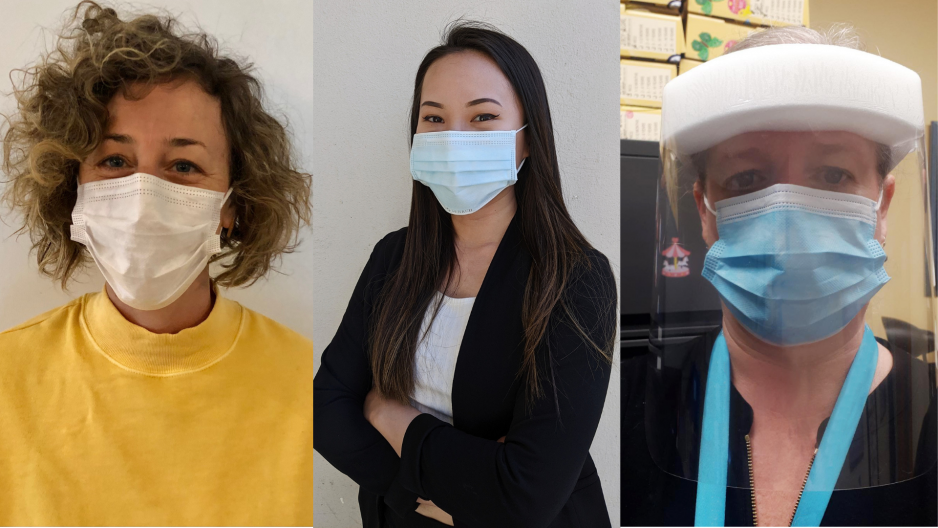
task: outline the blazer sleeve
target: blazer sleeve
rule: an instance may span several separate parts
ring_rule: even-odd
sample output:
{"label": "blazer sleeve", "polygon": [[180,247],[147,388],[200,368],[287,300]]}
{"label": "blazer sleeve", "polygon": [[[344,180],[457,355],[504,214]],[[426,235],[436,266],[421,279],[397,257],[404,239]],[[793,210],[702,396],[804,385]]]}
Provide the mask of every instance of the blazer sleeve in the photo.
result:
{"label": "blazer sleeve", "polygon": [[[487,527],[547,527],[558,514],[571,495],[583,467],[601,416],[612,366],[558,313],[552,320],[547,342],[552,358],[544,395],[532,405],[526,405],[524,390],[519,391],[515,405],[514,416],[504,443],[471,436],[428,414],[423,414],[414,419],[406,431],[402,449],[400,481],[405,488],[431,500],[455,518],[456,526]],[[602,255],[591,254],[592,267],[570,289],[569,301],[589,339],[602,347],[616,327],[616,287],[608,262]]]}
{"label": "blazer sleeve", "polygon": [[384,497],[385,502],[401,515],[416,508],[417,493],[403,489],[397,479],[401,462],[395,451],[379,432],[363,416],[364,399],[374,385],[367,350],[367,329],[370,307],[387,271],[389,237],[385,237],[375,248],[359,279],[335,336],[323,353],[320,367],[314,379],[314,418],[316,426],[314,448],[337,469],[351,478],[365,490]]}

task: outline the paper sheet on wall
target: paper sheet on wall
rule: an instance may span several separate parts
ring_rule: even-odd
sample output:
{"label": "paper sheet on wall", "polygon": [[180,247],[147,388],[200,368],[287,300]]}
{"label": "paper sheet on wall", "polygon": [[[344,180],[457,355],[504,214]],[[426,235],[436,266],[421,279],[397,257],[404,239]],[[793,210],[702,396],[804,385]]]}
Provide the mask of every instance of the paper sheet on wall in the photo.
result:
{"label": "paper sheet on wall", "polygon": [[621,64],[621,97],[627,99],[635,99],[655,101],[661,101],[664,85],[672,79],[669,70],[658,68]]}
{"label": "paper sheet on wall", "polygon": [[622,110],[620,116],[620,138],[623,139],[645,141],[652,141],[656,142],[660,141],[661,117],[660,113],[648,113],[629,110]]}
{"label": "paper sheet on wall", "polygon": [[672,21],[633,16],[627,13],[620,15],[620,48],[627,49],[672,54],[678,53],[676,44],[677,40],[676,25]]}
{"label": "paper sheet on wall", "polygon": [[751,9],[754,16],[766,19],[797,25],[803,24],[804,4],[804,0],[751,0]]}

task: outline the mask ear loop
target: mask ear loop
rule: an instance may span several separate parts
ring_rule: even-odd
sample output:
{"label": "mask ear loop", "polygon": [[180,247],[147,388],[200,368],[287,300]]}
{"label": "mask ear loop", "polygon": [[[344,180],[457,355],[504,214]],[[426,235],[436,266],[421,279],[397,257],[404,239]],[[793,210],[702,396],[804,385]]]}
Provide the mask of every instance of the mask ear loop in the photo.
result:
{"label": "mask ear loop", "polygon": [[706,209],[710,212],[715,216],[717,216],[717,213],[711,205],[706,195],[705,194],[703,198]]}
{"label": "mask ear loop", "polygon": [[[516,177],[522,167],[527,158],[526,158],[521,161],[521,162],[516,169],[515,173]],[[514,131],[515,135],[516,134],[528,126],[527,122],[520,128]]]}
{"label": "mask ear loop", "polygon": [[873,210],[875,211],[873,212],[877,212],[880,210],[882,203],[884,194],[884,190],[881,188],[878,200],[875,205]]}
{"label": "mask ear loop", "polygon": [[515,172],[516,176],[520,170],[524,164],[527,158],[524,158],[518,166]]}
{"label": "mask ear loop", "polygon": [[[874,212],[879,212],[882,204],[884,194],[884,190],[881,186],[879,197],[873,209]],[[881,246],[884,247],[886,242],[885,237],[881,243]],[[888,260],[888,255],[885,259]]]}
{"label": "mask ear loop", "polygon": [[221,202],[220,213],[219,225],[220,225],[224,231],[227,231],[227,236],[231,236],[231,228],[228,228],[221,226],[221,218],[221,214],[228,200],[233,193],[233,187],[229,187],[223,198]]}

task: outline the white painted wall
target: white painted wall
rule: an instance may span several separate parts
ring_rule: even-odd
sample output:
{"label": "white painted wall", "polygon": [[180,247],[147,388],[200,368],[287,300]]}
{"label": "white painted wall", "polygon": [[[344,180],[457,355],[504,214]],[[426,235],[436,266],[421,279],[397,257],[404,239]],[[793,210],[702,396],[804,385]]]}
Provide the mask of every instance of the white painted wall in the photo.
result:
{"label": "white painted wall", "polygon": [[[567,202],[578,225],[595,246],[609,257],[618,276],[620,248],[619,239],[618,31],[617,0],[544,0],[539,2],[498,0],[348,2],[317,0],[316,7],[315,89],[314,210],[315,277],[314,326],[317,359],[334,335],[355,283],[375,243],[384,235],[407,224],[411,184],[408,163],[408,113],[415,71],[426,52],[439,43],[443,26],[461,16],[491,22],[527,47],[539,64],[546,81]],[[619,525],[619,373],[616,365],[599,431],[590,450],[599,468],[613,526]],[[317,528],[361,526],[356,485],[317,454],[316,523]],[[330,433],[317,428],[316,435]]]}
{"label": "white painted wall", "polygon": [[[151,12],[162,9],[179,16],[188,28],[198,26],[218,39],[223,49],[253,62],[265,88],[272,113],[287,120],[293,134],[298,158],[308,172],[311,166],[312,138],[312,77],[313,19],[312,1],[264,0],[262,9],[255,0],[159,0],[145,3],[109,3],[120,11]],[[60,305],[84,293],[101,289],[104,281],[94,267],[66,292],[38,273],[34,258],[29,255],[28,237],[12,237],[17,220],[6,210],[0,210],[0,330],[4,330]],[[78,0],[0,0],[0,115],[14,110],[9,71],[35,63]],[[246,289],[229,290],[226,295],[312,338],[312,280],[313,268],[311,230],[307,229],[300,235],[304,240],[297,252],[284,257],[280,271]]]}

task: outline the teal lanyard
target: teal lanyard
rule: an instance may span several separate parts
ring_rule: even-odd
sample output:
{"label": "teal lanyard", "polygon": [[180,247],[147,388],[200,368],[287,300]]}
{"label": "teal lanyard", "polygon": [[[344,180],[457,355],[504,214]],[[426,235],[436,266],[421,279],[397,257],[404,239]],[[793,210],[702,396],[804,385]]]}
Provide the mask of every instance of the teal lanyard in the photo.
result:
{"label": "teal lanyard", "polygon": [[[854,436],[858,422],[866,403],[878,360],[878,345],[871,330],[867,325],[861,344],[836,402],[806,483],[805,489],[791,526],[819,526]],[[725,338],[721,332],[714,345],[711,356],[705,395],[695,518],[695,526],[724,526],[729,446],[730,364]]]}

